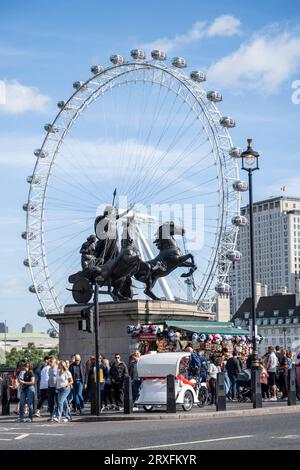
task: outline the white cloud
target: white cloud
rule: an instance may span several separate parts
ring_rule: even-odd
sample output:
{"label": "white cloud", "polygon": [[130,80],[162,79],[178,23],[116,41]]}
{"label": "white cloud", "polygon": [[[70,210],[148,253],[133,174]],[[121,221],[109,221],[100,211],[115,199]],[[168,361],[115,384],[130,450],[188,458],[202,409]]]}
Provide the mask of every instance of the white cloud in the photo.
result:
{"label": "white cloud", "polygon": [[235,17],[231,15],[221,15],[215,19],[213,23],[207,28],[206,35],[210,37],[217,36],[225,36],[229,37],[240,33],[240,28],[241,24],[240,20]]}
{"label": "white cloud", "polygon": [[47,96],[40,93],[39,89],[35,87],[31,87],[23,85],[16,80],[0,81],[1,87],[0,113],[17,114],[29,111],[39,111],[37,112],[45,111],[47,106],[50,101],[50,97]]}
{"label": "white cloud", "polygon": [[300,70],[300,36],[296,33],[275,33],[271,34],[260,34],[255,36],[248,42],[241,45],[239,49],[213,64],[208,71],[208,79],[219,86],[238,90],[257,89],[267,93],[274,93],[281,87],[284,82],[291,78],[293,74]]}
{"label": "white cloud", "polygon": [[218,17],[209,25],[204,21],[197,21],[186,33],[170,38],[165,37],[157,39],[151,42],[143,44],[139,47],[148,51],[155,49],[160,49],[168,53],[187,45],[197,42],[201,39],[206,37],[223,36],[232,36],[240,33],[240,21],[232,15],[222,15]]}

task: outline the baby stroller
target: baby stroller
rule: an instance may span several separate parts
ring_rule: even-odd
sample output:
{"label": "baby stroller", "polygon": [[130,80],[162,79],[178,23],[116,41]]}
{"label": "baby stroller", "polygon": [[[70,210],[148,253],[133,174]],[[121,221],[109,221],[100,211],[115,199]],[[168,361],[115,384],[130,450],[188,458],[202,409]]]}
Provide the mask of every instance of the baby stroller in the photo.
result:
{"label": "baby stroller", "polygon": [[237,376],[237,397],[239,402],[245,402],[249,400],[251,401],[251,370],[249,369],[243,369]]}

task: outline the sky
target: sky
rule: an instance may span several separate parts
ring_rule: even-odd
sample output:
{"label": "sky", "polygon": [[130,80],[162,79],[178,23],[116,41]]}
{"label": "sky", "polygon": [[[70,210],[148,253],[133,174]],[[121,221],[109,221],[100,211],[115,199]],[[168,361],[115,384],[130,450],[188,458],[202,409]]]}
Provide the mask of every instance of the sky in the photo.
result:
{"label": "sky", "polygon": [[117,53],[129,58],[130,49],[137,47],[149,52],[154,48],[165,50],[169,57],[182,56],[188,60],[188,71],[198,69],[207,72],[207,82],[212,89],[221,90],[225,100],[219,106],[222,112],[235,118],[238,126],[230,132],[235,145],[244,147],[248,136],[254,138],[254,148],[260,152],[260,171],[255,174],[254,200],[282,194],[279,187],[286,186],[285,195],[300,197],[299,169],[300,88],[300,3],[295,0],[286,3],[275,0],[244,2],[234,0],[209,2],[193,0],[180,1],[174,0],[143,2],[138,1],[116,2],[64,0],[49,3],[31,0],[24,2],[13,0],[2,4],[0,18],[0,187],[0,261],[0,322],[6,320],[10,331],[19,331],[26,322],[32,323],[36,331],[45,331],[49,326],[47,321],[37,317],[38,303],[34,295],[27,291],[31,282],[28,270],[22,265],[27,252],[20,233],[25,229],[25,214],[21,207],[27,199],[28,187],[25,177],[32,173],[34,162],[32,151],[41,144],[44,134],[43,125],[53,119],[57,111],[56,102],[68,98],[73,91],[72,84],[75,80],[87,79],[91,64],[109,65],[109,55]]}

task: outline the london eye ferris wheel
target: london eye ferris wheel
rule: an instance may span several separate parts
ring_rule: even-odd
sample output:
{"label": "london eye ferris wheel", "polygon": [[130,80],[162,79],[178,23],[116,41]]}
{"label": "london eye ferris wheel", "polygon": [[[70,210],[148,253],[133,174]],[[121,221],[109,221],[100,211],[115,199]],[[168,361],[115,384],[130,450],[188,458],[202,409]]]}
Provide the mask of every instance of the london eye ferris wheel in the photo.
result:
{"label": "london eye ferris wheel", "polygon": [[[36,160],[33,172],[27,179],[29,186],[28,202],[22,207],[26,212],[26,230],[22,235],[27,245],[27,258],[24,263],[30,270],[32,281],[29,291],[36,294],[41,305],[40,316],[63,312],[63,306],[71,301],[71,293],[66,290],[68,276],[77,269],[80,262],[79,251],[83,241],[93,230],[95,217],[110,201],[116,187],[121,208],[124,200],[129,207],[142,208],[150,217],[140,221],[139,228],[142,243],[141,250],[145,259],[155,250],[149,236],[148,224],[153,220],[153,208],[171,207],[172,217],[197,231],[202,230],[202,241],[191,246],[198,268],[195,272],[189,300],[204,308],[217,294],[227,294],[231,288],[226,281],[231,262],[240,260],[240,253],[235,250],[238,228],[247,222],[240,214],[240,192],[247,190],[247,185],[240,180],[236,158],[242,150],[234,147],[228,130],[236,126],[233,118],[221,115],[216,104],[222,101],[222,94],[205,88],[206,76],[204,72],[193,70],[188,74],[183,72],[187,65],[185,58],[177,57],[169,62],[165,53],[158,50],[152,51],[151,60],[147,60],[143,51],[134,48],[128,61],[119,55],[111,55],[109,67],[91,66],[91,76],[85,81],[73,82],[74,92],[68,100],[58,102],[59,111],[53,122],[45,125],[46,134],[41,146],[33,152]],[[175,275],[169,276],[167,291],[162,289],[165,296],[171,300],[178,298],[186,299],[188,290],[185,281]],[[194,221],[201,214],[201,229]],[[179,242],[185,251],[188,239]],[[200,212],[195,215],[195,207],[200,207]]]}

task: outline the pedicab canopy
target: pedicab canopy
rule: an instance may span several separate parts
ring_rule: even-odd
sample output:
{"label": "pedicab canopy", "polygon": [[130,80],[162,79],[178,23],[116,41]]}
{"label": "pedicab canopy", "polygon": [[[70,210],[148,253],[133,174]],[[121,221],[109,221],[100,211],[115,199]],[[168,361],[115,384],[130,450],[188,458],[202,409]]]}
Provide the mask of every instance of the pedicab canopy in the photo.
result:
{"label": "pedicab canopy", "polygon": [[168,353],[151,354],[145,355],[141,357],[137,364],[137,373],[140,378],[161,378],[165,377],[170,374],[177,376],[179,371],[179,367],[180,363],[183,358],[189,358],[190,353],[186,352],[166,352]]}

